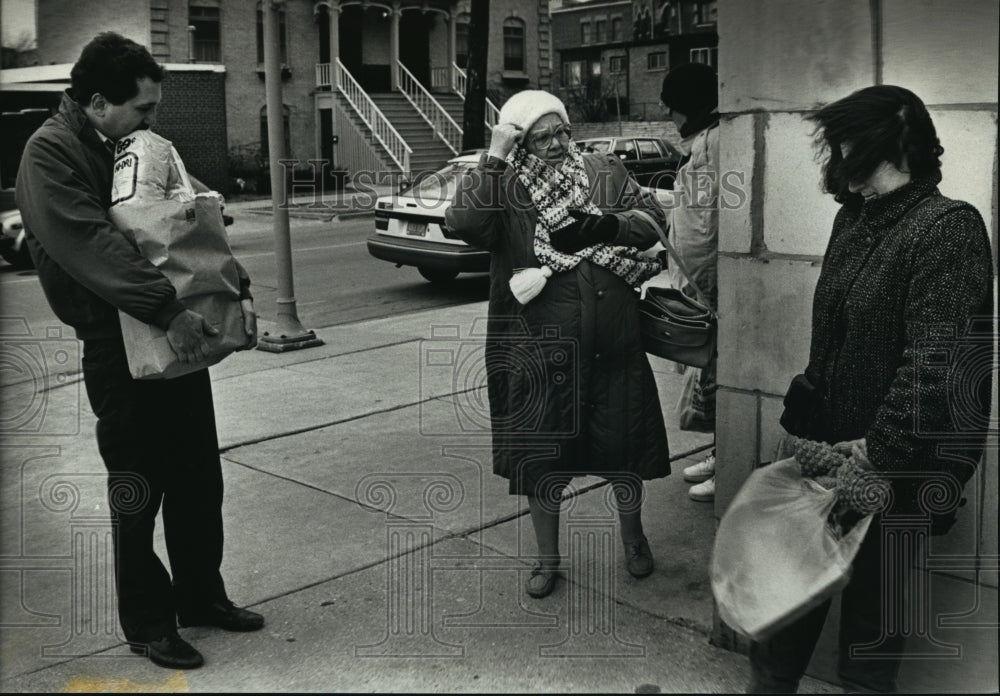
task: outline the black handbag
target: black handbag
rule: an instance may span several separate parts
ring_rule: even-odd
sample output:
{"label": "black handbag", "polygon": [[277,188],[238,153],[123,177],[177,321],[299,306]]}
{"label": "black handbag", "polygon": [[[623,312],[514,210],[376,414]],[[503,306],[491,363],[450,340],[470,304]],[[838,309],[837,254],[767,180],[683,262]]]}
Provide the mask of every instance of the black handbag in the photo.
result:
{"label": "black handbag", "polygon": [[657,226],[663,245],[697,295],[697,299],[691,298],[676,288],[647,287],[645,297],[639,303],[640,332],[644,350],[648,353],[676,362],[695,367],[705,368],[715,356],[717,336],[717,314],[713,312],[707,300],[690,276],[683,263],[661,229]]}

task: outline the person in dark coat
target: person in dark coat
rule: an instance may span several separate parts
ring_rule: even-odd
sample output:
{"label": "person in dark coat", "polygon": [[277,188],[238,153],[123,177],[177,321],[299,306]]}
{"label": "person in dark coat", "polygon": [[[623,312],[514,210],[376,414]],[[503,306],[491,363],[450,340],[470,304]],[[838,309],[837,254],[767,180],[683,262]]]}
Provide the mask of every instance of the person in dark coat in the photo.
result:
{"label": "person in dark coat", "polygon": [[[210,378],[207,368],[168,380],[135,380],[130,375],[119,318],[119,310],[161,330],[182,364],[202,360],[207,352],[206,336],[216,332],[201,315],[184,307],[171,283],[110,220],[114,143],[133,131],[154,124],[164,72],[144,47],[111,31],[96,36],[84,48],[71,73],[72,88],[64,94],[58,111],[28,139],[19,168],[15,196],[24,221],[28,247],[48,302],[59,319],[72,327],[83,344],[82,375],[97,422],[96,440],[108,473],[108,495],[112,521],[119,620],[132,650],[167,668],[192,669],[203,664],[202,654],[178,635],[177,626],[210,625],[233,631],[259,630],[265,622],[262,615],[236,606],[229,600],[221,572],[224,542],[222,509],[223,483]],[[248,349],[256,344],[256,324],[248,274],[240,266],[241,298]],[[154,522],[161,507],[171,574],[154,550]]]}
{"label": "person in dark coat", "polygon": [[[846,689],[873,692],[893,692],[907,633],[917,625],[932,625],[926,598],[916,592],[921,580],[910,581],[910,573],[923,573],[922,558],[905,556],[908,549],[926,548],[926,535],[944,533],[954,521],[963,485],[971,478],[982,454],[989,418],[991,364],[995,349],[992,252],[982,217],[972,205],[940,195],[940,143],[925,104],[911,91],[895,86],[868,87],[830,104],[809,116],[817,125],[817,142],[825,156],[824,185],[842,206],[837,215],[815,292],[810,357],[806,372],[795,379],[785,401],[782,425],[794,436],[827,444],[848,457],[835,472],[838,500],[852,518],[875,514],[855,561],[841,604],[839,675]],[[751,645],[752,692],[794,692],[811,656],[829,608],[829,600],[768,639]]]}
{"label": "person in dark coat", "polygon": [[540,557],[526,585],[529,596],[542,597],[553,591],[560,561],[558,545],[559,500],[571,476],[599,475],[614,483],[628,571],[637,578],[650,575],[654,563],[641,523],[642,481],[666,476],[670,472],[668,444],[655,381],[640,341],[637,286],[661,270],[659,260],[640,252],[653,246],[664,223],[663,210],[641,192],[618,158],[604,154],[582,154],[571,140],[568,115],[562,101],[545,91],[529,90],[514,95],[504,104],[488,150],[475,170],[461,180],[445,223],[470,244],[491,251],[489,316],[486,355],[495,473],[510,480],[509,493],[527,497]]}

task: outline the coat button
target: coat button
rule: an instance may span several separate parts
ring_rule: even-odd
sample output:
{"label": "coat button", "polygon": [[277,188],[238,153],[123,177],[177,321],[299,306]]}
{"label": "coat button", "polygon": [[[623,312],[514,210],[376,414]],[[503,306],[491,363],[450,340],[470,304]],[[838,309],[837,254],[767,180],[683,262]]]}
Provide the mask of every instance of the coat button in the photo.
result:
{"label": "coat button", "polygon": [[599,353],[595,353],[594,358],[596,360],[600,360],[601,358],[601,354]]}
{"label": "coat button", "polygon": [[597,293],[597,297],[602,299],[605,293],[603,290],[599,290]]}

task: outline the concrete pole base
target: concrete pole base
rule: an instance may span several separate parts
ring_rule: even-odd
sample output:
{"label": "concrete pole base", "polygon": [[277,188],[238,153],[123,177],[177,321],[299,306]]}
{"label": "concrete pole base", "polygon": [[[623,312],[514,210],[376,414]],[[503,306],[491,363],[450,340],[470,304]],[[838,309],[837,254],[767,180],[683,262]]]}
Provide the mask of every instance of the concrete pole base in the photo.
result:
{"label": "concrete pole base", "polygon": [[324,341],[316,336],[312,330],[301,329],[297,332],[282,332],[276,335],[265,331],[258,339],[257,349],[262,351],[278,353],[324,345]]}

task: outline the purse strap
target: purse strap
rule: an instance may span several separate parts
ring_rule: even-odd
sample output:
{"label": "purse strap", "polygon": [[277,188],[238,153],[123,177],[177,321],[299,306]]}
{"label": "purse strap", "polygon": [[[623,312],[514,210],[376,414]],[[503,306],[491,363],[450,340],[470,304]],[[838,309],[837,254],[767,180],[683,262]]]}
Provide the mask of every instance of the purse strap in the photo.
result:
{"label": "purse strap", "polygon": [[649,222],[656,230],[661,242],[681,272],[685,279],[694,291],[697,299],[706,307],[713,318],[718,318],[717,313],[712,309],[711,305],[699,287],[693,280],[686,266],[668,239],[665,232],[652,215],[642,210],[632,210],[631,212],[638,214]]}

